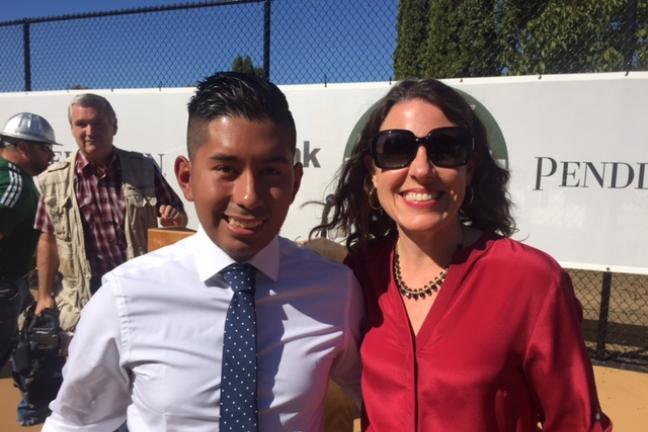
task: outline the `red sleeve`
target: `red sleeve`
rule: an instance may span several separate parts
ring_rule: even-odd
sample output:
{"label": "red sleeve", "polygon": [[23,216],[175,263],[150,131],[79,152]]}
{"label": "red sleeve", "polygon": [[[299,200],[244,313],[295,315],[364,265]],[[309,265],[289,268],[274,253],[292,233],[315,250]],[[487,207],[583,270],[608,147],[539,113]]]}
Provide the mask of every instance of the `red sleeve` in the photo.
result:
{"label": "red sleeve", "polygon": [[350,268],[366,294],[367,286],[369,282],[365,273],[365,268],[362,257],[357,248],[352,247],[347,254],[344,260],[343,259],[343,264]]}
{"label": "red sleeve", "polygon": [[547,295],[532,330],[524,359],[524,369],[537,398],[543,421],[543,430],[550,432],[591,431],[595,432],[612,431],[611,421],[601,411],[596,391],[592,367],[583,341],[581,325],[582,309],[574,293],[570,278],[565,271],[557,274],[547,291]]}
{"label": "red sleeve", "polygon": [[356,266],[355,253],[352,252],[354,251],[349,251],[343,261],[343,264],[352,269],[355,274]]}
{"label": "red sleeve", "polygon": [[34,229],[39,231],[43,233],[50,234],[54,232],[54,229],[49,215],[46,210],[46,207],[44,203],[44,196],[41,194],[38,204],[34,224]]}

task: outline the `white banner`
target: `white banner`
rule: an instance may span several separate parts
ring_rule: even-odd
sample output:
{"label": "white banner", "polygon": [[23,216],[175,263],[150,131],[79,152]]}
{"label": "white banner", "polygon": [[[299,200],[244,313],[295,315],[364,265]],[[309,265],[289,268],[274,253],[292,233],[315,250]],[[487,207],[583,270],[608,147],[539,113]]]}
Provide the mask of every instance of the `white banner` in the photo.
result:
{"label": "white banner", "polygon": [[[465,93],[487,125],[495,154],[512,172],[510,190],[519,231],[514,237],[548,252],[567,267],[648,274],[648,73],[602,74],[481,78],[444,81]],[[355,141],[359,120],[375,102],[389,90],[390,83],[283,86],[297,125],[297,159],[305,165],[304,180],[281,233],[292,239],[306,239],[311,228],[319,222],[323,206],[306,203],[323,200],[333,189],[333,181],[348,148]],[[186,107],[193,88],[94,91],[107,97],[115,108],[119,125],[115,143],[118,147],[149,153],[161,166],[169,182],[178,190],[173,173],[173,161],[177,155],[185,154]],[[0,93],[0,123],[19,111],[29,111],[44,115],[52,124],[65,153],[75,149],[66,114],[67,104],[78,91]],[[191,228],[198,225],[191,205],[187,205]]]}

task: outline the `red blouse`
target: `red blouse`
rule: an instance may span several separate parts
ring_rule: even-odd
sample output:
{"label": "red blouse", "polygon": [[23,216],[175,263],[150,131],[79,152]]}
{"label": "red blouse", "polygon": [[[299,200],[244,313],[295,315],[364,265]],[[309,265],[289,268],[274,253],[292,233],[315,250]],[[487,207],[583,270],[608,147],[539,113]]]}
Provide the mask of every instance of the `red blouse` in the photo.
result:
{"label": "red blouse", "polygon": [[418,334],[414,336],[401,298],[395,286],[392,270],[394,238],[374,242],[365,251],[356,250],[348,256],[346,262],[354,271],[364,290],[367,307],[367,326],[361,349],[362,363],[363,431],[500,431],[523,432],[536,431],[538,422],[542,422],[545,431],[611,431],[611,421],[600,411],[591,365],[586,352],[581,331],[582,310],[574,294],[569,276],[552,258],[540,251],[512,240],[486,233],[473,245],[455,252],[445,281]]}

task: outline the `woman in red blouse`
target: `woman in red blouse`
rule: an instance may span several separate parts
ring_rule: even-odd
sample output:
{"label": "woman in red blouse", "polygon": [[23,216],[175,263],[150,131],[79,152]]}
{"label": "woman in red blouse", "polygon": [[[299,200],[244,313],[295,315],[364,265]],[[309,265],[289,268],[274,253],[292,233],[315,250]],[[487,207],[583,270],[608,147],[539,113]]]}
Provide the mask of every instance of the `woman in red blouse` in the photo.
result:
{"label": "woman in red blouse", "polygon": [[367,326],[362,348],[363,431],[514,431],[610,431],[612,422],[600,411],[591,367],[581,335],[582,312],[568,276],[551,257],[538,250],[507,238],[514,230],[506,189],[509,173],[497,165],[491,155],[484,126],[464,99],[454,90],[436,80],[406,80],[392,88],[371,115],[352,154],[344,166],[335,195],[331,222],[314,229],[347,233],[348,260],[363,288],[367,305]]}

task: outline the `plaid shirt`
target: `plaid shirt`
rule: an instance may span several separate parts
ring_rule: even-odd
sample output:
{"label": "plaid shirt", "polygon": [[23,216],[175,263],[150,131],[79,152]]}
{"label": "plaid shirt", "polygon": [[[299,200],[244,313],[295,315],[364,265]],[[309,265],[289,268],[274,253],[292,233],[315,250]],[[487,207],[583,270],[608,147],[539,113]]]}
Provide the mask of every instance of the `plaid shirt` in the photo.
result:
{"label": "plaid shirt", "polygon": [[[115,151],[106,168],[101,169],[90,163],[82,153],[78,152],[75,162],[75,174],[74,183],[76,196],[82,218],[87,257],[94,277],[99,277],[126,261],[126,242],[124,230],[124,224],[126,204],[121,187],[122,183],[121,166]],[[156,165],[154,183],[158,205],[169,204],[179,210],[183,210],[182,202],[166,181]],[[44,205],[44,198],[41,194],[38,206],[34,228],[44,233],[54,233],[54,228]]]}

